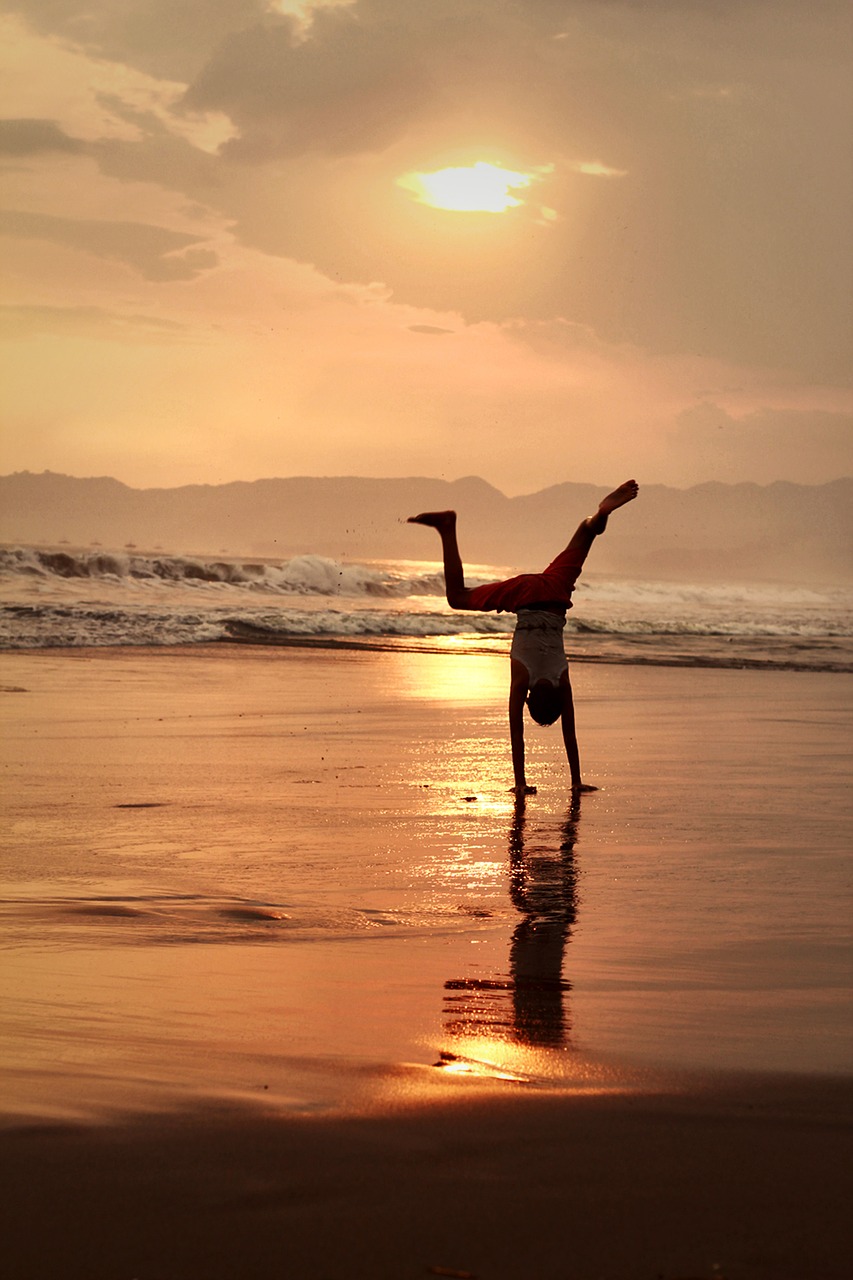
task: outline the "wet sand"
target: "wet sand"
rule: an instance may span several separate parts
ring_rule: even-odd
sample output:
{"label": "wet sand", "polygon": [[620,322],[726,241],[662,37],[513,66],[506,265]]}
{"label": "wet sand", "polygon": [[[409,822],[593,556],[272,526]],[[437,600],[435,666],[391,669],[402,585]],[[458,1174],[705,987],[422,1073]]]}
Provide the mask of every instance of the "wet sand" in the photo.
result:
{"label": "wet sand", "polygon": [[850,680],[831,675],[577,667],[574,677],[586,775],[604,788],[571,811],[556,733],[531,738],[537,796],[514,813],[503,724],[504,662],[482,656],[246,651],[226,646],[194,651],[5,654],[3,772],[11,823],[4,840],[2,1239],[16,1277],[389,1276],[466,1273],[480,1277],[835,1277],[849,1274],[850,1027],[844,879]]}
{"label": "wet sand", "polygon": [[62,1276],[99,1280],[121,1276],[160,1280],[279,1276],[400,1280],[436,1275],[475,1276],[482,1280],[613,1278],[831,1280],[849,1275],[849,1108],[849,1092],[835,1087],[779,1086],[759,1081],[682,1098],[560,1098],[477,1091],[367,1114],[294,1118],[253,1110],[224,1112],[206,1110],[95,1129],[46,1129],[5,1134],[0,1153],[4,1255],[10,1274],[26,1280]]}

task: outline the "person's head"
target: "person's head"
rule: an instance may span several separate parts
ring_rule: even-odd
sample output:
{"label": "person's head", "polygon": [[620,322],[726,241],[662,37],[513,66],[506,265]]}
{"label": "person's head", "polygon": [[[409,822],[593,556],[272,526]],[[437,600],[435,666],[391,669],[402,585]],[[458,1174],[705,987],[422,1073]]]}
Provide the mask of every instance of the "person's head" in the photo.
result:
{"label": "person's head", "polygon": [[527,699],[527,706],[532,719],[540,725],[545,726],[551,725],[560,717],[563,704],[563,693],[559,686],[543,679],[536,682],[530,690]]}

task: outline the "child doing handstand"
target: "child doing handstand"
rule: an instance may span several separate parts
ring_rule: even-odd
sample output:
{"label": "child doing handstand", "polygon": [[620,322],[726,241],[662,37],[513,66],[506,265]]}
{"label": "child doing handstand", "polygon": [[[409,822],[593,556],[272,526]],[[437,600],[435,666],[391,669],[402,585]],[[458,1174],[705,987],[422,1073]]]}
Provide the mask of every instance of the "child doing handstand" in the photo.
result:
{"label": "child doing handstand", "polygon": [[509,721],[515,789],[517,794],[536,793],[526,782],[523,713],[525,702],[534,721],[547,726],[560,718],[573,791],[594,791],[596,787],[582,783],[571,686],[562,635],[574,587],[595,536],[604,532],[609,514],[634,499],[639,491],[636,481],[630,479],[602,500],[595,515],[583,520],[568,545],[542,573],[525,575],[466,589],[456,533],[456,512],[450,511],[421,513],[408,521],[435,528],[441,537],[447,600],[453,609],[516,612],[517,622],[511,648],[511,678],[509,702]]}

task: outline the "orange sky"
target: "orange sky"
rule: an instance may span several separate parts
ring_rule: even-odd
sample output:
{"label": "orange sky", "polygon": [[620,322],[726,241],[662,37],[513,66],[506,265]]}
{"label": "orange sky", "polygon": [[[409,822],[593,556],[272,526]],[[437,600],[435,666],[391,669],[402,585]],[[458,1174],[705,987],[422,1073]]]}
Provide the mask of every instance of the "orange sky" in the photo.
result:
{"label": "orange sky", "polygon": [[[703,0],[367,0],[324,6],[233,0],[28,0],[3,5],[0,20],[0,162],[3,168],[2,380],[6,428],[0,468],[111,474],[133,485],[171,485],[296,474],[481,476],[512,494],[571,479],[603,484],[628,474],[679,486],[709,479],[819,482],[851,473],[851,21],[847,4]],[[406,177],[483,162],[523,176],[503,213],[433,207]]]}

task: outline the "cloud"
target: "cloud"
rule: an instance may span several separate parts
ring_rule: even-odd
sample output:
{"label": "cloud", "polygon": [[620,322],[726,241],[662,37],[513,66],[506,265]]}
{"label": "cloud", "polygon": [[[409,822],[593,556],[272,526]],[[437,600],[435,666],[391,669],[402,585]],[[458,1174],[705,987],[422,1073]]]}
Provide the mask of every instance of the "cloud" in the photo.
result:
{"label": "cloud", "polygon": [[[832,36],[838,17],[809,18],[788,4],[784,23],[755,3],[730,7],[722,20],[705,6],[654,5],[652,19],[636,4],[520,6],[506,1],[429,5],[360,0],[352,6],[317,11],[307,34],[286,19],[252,26],[226,38],[187,91],[185,106],[229,113],[241,134],[222,149],[221,205],[243,243],[311,263],[335,280],[384,280],[398,300],[440,310],[459,310],[467,321],[566,318],[593,328],[609,342],[795,370],[814,378],[842,380],[849,372],[849,217],[845,129],[826,130],[824,121],[844,118],[847,91]],[[486,158],[515,169],[554,164],[542,204],[558,214],[542,226],[502,213],[488,229],[459,215],[402,209],[389,190],[400,174]],[[734,83],[745,89],[721,108],[704,86]],[[570,20],[570,39],[553,41],[552,17]],[[254,178],[227,169],[237,159]]]}
{"label": "cloud", "polygon": [[[159,78],[133,67],[133,48],[126,48],[120,61],[111,61],[100,51],[92,58],[81,45],[55,38],[41,39],[18,18],[0,15],[0,115],[49,122],[60,128],[60,134],[41,126],[32,141],[39,144],[48,143],[69,150],[62,133],[84,148],[86,143],[112,138],[137,141],[145,135],[145,127],[156,124],[166,132],[189,139],[193,146],[213,153],[236,129],[223,115],[200,115],[176,108],[186,89],[186,80]],[[21,128],[17,125],[8,141],[17,143]],[[24,132],[23,142],[28,142],[31,128]]]}
{"label": "cloud", "polygon": [[772,482],[781,476],[807,484],[825,483],[851,471],[850,441],[853,436],[853,413],[763,408],[738,416],[729,413],[713,402],[704,402],[679,413],[669,439],[673,465],[686,468],[685,475],[689,483],[709,478],[729,482],[754,481],[760,483]]}
{"label": "cloud", "polygon": [[589,176],[610,177],[622,177],[627,176],[628,170],[610,167],[598,160],[592,161],[577,162],[573,167],[578,173],[584,174]]}
{"label": "cloud", "polygon": [[103,138],[91,144],[91,151],[102,173],[126,183],[147,183],[173,191],[182,191],[196,199],[216,197],[220,182],[216,158],[205,149],[166,127],[160,118],[153,113],[134,110],[125,104],[110,104],[119,116],[133,123],[139,129],[139,138],[131,142],[113,137]]}
{"label": "cloud", "polygon": [[295,19],[283,17],[235,33],[225,40],[187,91],[183,105],[192,110],[227,112],[241,130],[241,136],[226,143],[223,154],[234,159],[258,161],[315,150],[338,154],[383,148],[399,137],[430,95],[429,81],[413,43],[397,25],[361,21],[358,12],[343,7],[317,11],[305,39]]}
{"label": "cloud", "polygon": [[129,341],[172,341],[184,331],[185,326],[172,320],[136,314],[122,314],[95,306],[62,307],[58,306],[0,306],[0,337],[6,340],[21,341],[42,334]]}
{"label": "cloud", "polygon": [[520,344],[550,364],[567,365],[591,358],[604,360],[611,370],[624,363],[637,364],[648,356],[640,348],[626,344],[621,345],[605,343],[591,327],[561,319],[550,321],[513,320],[502,325],[501,331],[511,342]]}
{"label": "cloud", "polygon": [[2,6],[5,10],[22,16],[35,31],[58,37],[96,55],[129,65],[161,78],[188,80],[202,67],[218,44],[233,31],[263,19],[269,5],[262,0],[139,0],[92,0],[84,5],[77,0],[6,0]]}
{"label": "cloud", "polygon": [[103,258],[118,260],[152,281],[190,280],[218,263],[218,256],[213,250],[198,247],[201,237],[143,223],[67,218],[44,214],[10,210],[0,212],[0,233],[17,238],[42,240],[91,253]]}
{"label": "cloud", "polygon": [[[315,12],[308,27],[249,0],[91,0],[28,0],[18,7],[51,39],[29,38],[30,68],[7,115],[46,121],[87,150],[78,158],[44,150],[38,164],[9,166],[15,209],[6,233],[29,238],[7,257],[21,326],[53,335],[9,356],[19,403],[68,428],[71,449],[97,423],[102,470],[134,434],[143,442],[134,468],[157,467],[160,481],[228,475],[335,465],[356,472],[488,466],[503,485],[540,487],[557,468],[595,480],[636,464],[677,483],[771,469],[796,479],[812,428],[818,454],[836,475],[850,448],[830,420],[810,417],[816,405],[836,406],[819,379],[841,382],[848,368],[849,190],[845,104],[849,90],[839,18],[831,8],[791,3],[588,0],[367,0]],[[394,184],[400,175],[479,161],[526,173],[551,164],[532,205],[498,214],[456,213],[417,205]],[[149,329],[137,352],[130,342],[134,320],[148,310],[188,329]],[[704,397],[724,414],[722,426],[679,418]],[[186,428],[194,440],[180,465],[169,439]],[[156,460],[144,434],[155,420],[163,425]],[[78,253],[50,250],[58,244],[131,268],[137,277]],[[104,357],[101,339],[128,336]],[[519,422],[531,447],[518,459]]]}
{"label": "cloud", "polygon": [[55,120],[32,118],[9,118],[0,120],[0,156],[24,157],[47,152],[63,152],[75,154],[85,151],[85,145],[79,140],[68,135]]}

